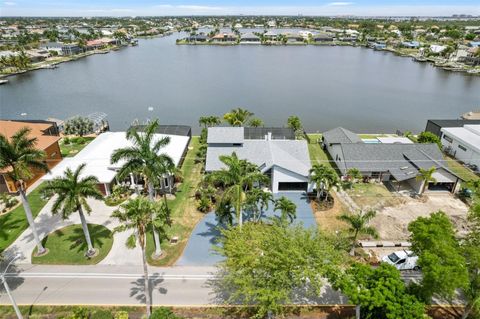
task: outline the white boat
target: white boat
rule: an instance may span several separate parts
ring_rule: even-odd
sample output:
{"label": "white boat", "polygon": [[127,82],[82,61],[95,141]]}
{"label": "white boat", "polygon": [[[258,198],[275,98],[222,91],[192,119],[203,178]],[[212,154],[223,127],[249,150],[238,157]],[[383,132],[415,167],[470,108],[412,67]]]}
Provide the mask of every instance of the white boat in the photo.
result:
{"label": "white boat", "polygon": [[8,83],[9,81],[5,79],[0,79],[0,85],[2,85]]}

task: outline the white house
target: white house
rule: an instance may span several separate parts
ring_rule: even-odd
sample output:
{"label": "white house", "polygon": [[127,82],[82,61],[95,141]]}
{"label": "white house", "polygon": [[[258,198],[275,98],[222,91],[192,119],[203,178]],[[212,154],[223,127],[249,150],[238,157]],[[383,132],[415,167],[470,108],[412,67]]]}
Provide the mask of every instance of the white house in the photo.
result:
{"label": "white house", "polygon": [[231,155],[234,151],[239,158],[247,160],[259,166],[260,170],[271,178],[270,188],[273,193],[281,191],[312,191],[312,186],[309,182],[309,171],[311,167],[307,142],[304,140],[294,140],[294,132],[280,133],[290,129],[249,128],[237,127],[213,127],[208,129],[208,133],[207,142],[208,144],[205,171],[209,172],[221,170],[224,166],[219,157],[223,155]]}
{"label": "white house", "polygon": [[[75,156],[69,158],[65,158],[47,174],[41,179],[46,180],[51,180],[57,177],[62,177],[67,168],[74,170],[82,164],[86,164],[82,175],[83,177],[91,175],[95,176],[99,181],[99,189],[106,195],[110,195],[113,185],[117,183],[116,176],[118,171],[123,163],[112,164],[110,160],[114,151],[118,149],[131,146],[132,144],[126,137],[126,132],[107,132],[101,134],[90,143]],[[155,134],[154,142],[165,137],[170,137],[170,143],[160,151],[160,154],[165,154],[169,155],[177,166],[181,165],[182,161],[187,150],[188,144],[190,140],[190,136],[186,136],[167,134]],[[169,184],[169,180],[167,177],[164,182]],[[164,186],[169,188],[169,185]]]}
{"label": "white house", "polygon": [[476,165],[480,168],[480,125],[465,125],[462,127],[445,127],[441,128],[441,141],[445,151],[464,163]]}

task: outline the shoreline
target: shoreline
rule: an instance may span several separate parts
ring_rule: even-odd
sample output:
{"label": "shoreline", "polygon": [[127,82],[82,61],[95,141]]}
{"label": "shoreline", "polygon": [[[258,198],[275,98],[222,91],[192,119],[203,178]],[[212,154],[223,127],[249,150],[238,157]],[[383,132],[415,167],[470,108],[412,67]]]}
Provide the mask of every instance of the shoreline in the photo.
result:
{"label": "shoreline", "polygon": [[[422,57],[422,59],[417,55],[412,53],[402,52],[402,50],[398,50],[392,47],[381,50],[376,50],[372,48],[372,50],[382,52],[389,52],[395,54],[396,56],[410,58],[415,62],[422,63],[429,63],[433,66],[449,72],[456,72],[471,76],[480,76],[480,66],[476,67],[463,64],[436,57]],[[244,43],[228,42],[224,43],[220,42],[219,43],[199,42],[189,42],[178,40],[175,45],[200,46],[217,46],[221,47],[240,46],[269,46],[273,47],[278,46],[278,47],[285,46],[323,46],[327,47],[336,46],[344,46],[365,48],[370,49],[366,44],[362,43],[358,44],[349,42],[335,42],[309,43],[294,42],[290,43]]]}

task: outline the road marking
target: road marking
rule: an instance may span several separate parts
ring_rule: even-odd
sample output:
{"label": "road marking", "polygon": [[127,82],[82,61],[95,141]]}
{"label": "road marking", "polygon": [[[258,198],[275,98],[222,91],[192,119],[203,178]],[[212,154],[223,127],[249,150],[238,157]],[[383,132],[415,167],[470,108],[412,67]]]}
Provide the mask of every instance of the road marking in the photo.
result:
{"label": "road marking", "polygon": [[[94,278],[103,279],[101,278],[110,279],[133,279],[144,278],[143,274],[119,274],[97,273],[6,273],[4,277],[11,278],[65,278],[90,279]],[[199,280],[212,279],[216,276],[207,274],[201,275],[171,275],[157,274],[149,274],[149,279],[156,279],[179,280]]]}

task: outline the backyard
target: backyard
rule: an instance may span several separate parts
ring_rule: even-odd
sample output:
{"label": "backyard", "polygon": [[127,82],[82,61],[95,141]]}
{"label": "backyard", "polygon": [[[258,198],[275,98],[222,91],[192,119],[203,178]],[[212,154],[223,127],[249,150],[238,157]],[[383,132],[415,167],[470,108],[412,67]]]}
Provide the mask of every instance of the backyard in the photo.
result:
{"label": "backyard", "polygon": [[84,148],[92,141],[96,138],[94,137],[65,137],[61,139],[59,143],[62,156],[63,157],[72,157],[74,156],[80,151]]}
{"label": "backyard", "polygon": [[308,148],[310,156],[311,163],[312,165],[316,163],[324,164],[335,169],[336,169],[336,167],[331,160],[330,156],[322,149],[321,144],[317,141],[321,141],[322,134],[308,134],[309,139],[310,137],[310,141],[308,144]]}
{"label": "backyard", "polygon": [[162,247],[164,257],[158,260],[153,260],[151,256],[154,250],[153,236],[148,236],[147,243],[147,253],[150,265],[161,266],[169,266],[174,264],[181,255],[187,243],[191,233],[196,224],[204,217],[204,214],[198,211],[196,207],[196,201],[194,196],[197,186],[201,180],[202,176],[201,172],[203,164],[195,162],[196,155],[199,145],[199,138],[195,135],[190,142],[190,146],[181,170],[184,179],[176,193],[175,199],[169,201],[169,208],[171,209],[172,225],[167,234],[168,238],[178,237],[178,242],[174,244],[170,243],[168,239],[163,238]]}

